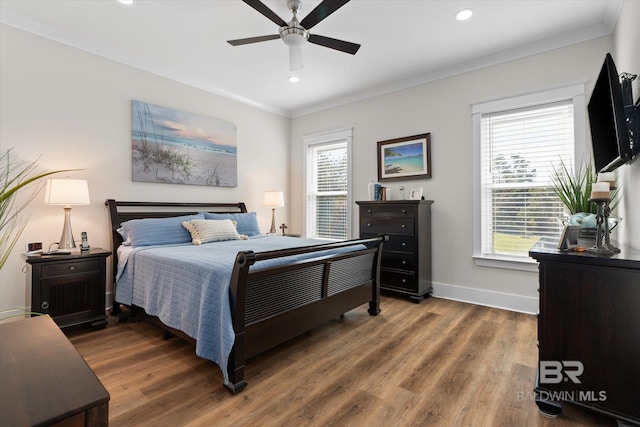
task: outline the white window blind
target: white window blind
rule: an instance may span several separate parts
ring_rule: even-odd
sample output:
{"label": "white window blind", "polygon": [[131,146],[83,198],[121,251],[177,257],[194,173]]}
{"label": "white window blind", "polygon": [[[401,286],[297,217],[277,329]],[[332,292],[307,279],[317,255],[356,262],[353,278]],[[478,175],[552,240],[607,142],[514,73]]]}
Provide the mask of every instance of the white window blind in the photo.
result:
{"label": "white window blind", "polygon": [[306,237],[335,240],[347,240],[349,231],[348,223],[349,211],[349,200],[348,196],[349,178],[348,143],[346,139],[337,141],[308,144],[306,156],[307,163],[306,168],[307,181],[306,186]]}
{"label": "white window blind", "polygon": [[565,214],[564,207],[550,187],[550,181],[561,160],[570,165],[574,164],[574,132],[573,101],[572,99],[530,107],[482,114],[480,119],[481,217],[481,245],[482,255],[528,256],[529,249],[540,240],[553,244],[558,241],[562,227],[558,219]]}

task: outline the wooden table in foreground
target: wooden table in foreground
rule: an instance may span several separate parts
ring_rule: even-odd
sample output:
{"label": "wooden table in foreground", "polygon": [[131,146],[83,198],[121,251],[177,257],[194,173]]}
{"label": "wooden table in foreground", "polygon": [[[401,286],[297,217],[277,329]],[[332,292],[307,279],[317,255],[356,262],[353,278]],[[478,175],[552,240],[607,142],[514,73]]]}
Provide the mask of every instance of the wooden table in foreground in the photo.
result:
{"label": "wooden table in foreground", "polygon": [[110,395],[82,357],[51,318],[46,315],[0,324],[0,426],[108,426],[108,405]]}

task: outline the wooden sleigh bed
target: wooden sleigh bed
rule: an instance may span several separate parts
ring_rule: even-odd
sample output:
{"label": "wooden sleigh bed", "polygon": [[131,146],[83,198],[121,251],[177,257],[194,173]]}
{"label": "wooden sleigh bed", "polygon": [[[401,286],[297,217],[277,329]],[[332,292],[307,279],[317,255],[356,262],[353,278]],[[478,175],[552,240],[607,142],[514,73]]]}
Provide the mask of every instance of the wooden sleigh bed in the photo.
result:
{"label": "wooden sleigh bed", "polygon": [[[242,250],[235,253],[228,288],[228,301],[232,331],[232,346],[226,364],[225,386],[235,393],[242,391],[247,385],[244,373],[246,360],[368,302],[368,313],[375,317],[380,311],[379,302],[380,296],[379,279],[382,248],[387,236],[380,237],[265,251]],[[214,212],[220,214],[247,214],[245,203],[173,203],[123,202],[110,199],[105,202],[109,210],[113,240],[113,253],[118,254],[118,249],[123,243],[123,236],[118,230],[124,222],[140,219],[180,217],[201,212]],[[167,325],[153,313],[147,313],[169,331],[198,344],[198,339],[188,332]],[[119,301],[116,295],[111,315],[122,315],[121,305],[128,305],[129,301]],[[118,268],[118,255],[114,259],[114,281]],[[132,305],[134,309],[148,311],[148,307]],[[327,251],[339,251],[327,255]],[[259,236],[266,240],[271,237]]]}

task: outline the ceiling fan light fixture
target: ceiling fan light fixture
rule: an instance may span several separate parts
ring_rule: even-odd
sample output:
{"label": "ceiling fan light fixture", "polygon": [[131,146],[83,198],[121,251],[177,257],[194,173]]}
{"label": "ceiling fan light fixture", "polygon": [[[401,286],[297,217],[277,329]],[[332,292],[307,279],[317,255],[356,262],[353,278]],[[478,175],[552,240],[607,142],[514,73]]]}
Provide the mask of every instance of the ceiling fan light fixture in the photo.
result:
{"label": "ceiling fan light fixture", "polygon": [[468,9],[463,9],[459,11],[454,15],[456,20],[463,21],[468,20],[473,15],[473,11],[474,10],[466,8]]}
{"label": "ceiling fan light fixture", "polygon": [[283,41],[287,46],[292,47],[300,47],[304,45],[307,41],[309,36],[308,32],[302,28],[298,27],[283,27],[280,31],[280,35]]}
{"label": "ceiling fan light fixture", "polygon": [[298,83],[300,80],[300,78],[292,75],[288,77],[288,81],[292,83]]}
{"label": "ceiling fan light fixture", "polygon": [[136,0],[119,0],[117,1],[124,5],[133,5],[135,1]]}

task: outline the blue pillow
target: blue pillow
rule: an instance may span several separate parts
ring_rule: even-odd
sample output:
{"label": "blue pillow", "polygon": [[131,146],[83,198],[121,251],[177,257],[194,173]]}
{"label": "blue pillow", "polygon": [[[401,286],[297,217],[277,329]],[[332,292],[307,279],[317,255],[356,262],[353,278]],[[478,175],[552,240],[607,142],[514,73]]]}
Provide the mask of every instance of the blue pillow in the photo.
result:
{"label": "blue pillow", "polygon": [[182,222],[197,219],[204,219],[203,213],[176,217],[162,218],[154,218],[136,219],[128,221],[122,224],[125,233],[120,233],[128,238],[132,247],[172,244],[185,243],[191,243],[191,236],[188,230],[183,227]]}
{"label": "blue pillow", "polygon": [[218,220],[229,219],[237,223],[236,229],[239,234],[244,234],[248,236],[253,236],[262,234],[259,227],[256,212],[242,213],[212,213],[204,212],[204,219],[213,219]]}

